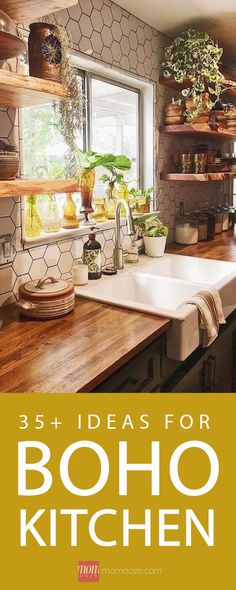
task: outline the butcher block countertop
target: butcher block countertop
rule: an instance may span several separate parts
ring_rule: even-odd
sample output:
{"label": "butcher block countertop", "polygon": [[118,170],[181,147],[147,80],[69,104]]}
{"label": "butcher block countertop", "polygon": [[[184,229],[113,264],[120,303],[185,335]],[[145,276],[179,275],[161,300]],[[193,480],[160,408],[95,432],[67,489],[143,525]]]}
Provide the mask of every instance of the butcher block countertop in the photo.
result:
{"label": "butcher block countertop", "polygon": [[170,325],[169,320],[80,298],[76,298],[75,310],[62,318],[46,321],[33,321],[20,316],[16,306],[12,305],[0,310],[0,318],[5,323],[0,330],[0,392],[7,393],[27,393],[36,392],[55,393],[59,392],[70,393],[89,391],[93,389],[168,329]]}
{"label": "butcher block countertop", "polygon": [[230,230],[216,236],[211,240],[200,242],[196,245],[186,246],[179,245],[174,243],[169,245],[166,250],[168,253],[205,258],[234,262],[236,262],[236,231]]}

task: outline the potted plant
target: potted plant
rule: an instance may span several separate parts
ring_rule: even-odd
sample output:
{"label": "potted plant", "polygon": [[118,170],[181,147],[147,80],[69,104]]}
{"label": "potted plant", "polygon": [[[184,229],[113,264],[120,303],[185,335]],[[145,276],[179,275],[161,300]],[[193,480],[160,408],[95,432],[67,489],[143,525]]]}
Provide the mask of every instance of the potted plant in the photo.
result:
{"label": "potted plant", "polygon": [[150,210],[151,195],[153,192],[153,187],[150,187],[143,191],[141,189],[133,188],[129,191],[130,196],[129,201],[134,207],[135,211],[138,213],[148,213]]}
{"label": "potted plant", "polygon": [[159,257],[163,256],[166,244],[166,241],[168,233],[168,229],[161,221],[158,216],[155,214],[145,218],[143,221],[139,222],[139,226],[141,229],[143,234],[145,249],[146,254],[151,257]]}
{"label": "potted plant", "polygon": [[222,94],[226,89],[224,76],[220,71],[220,62],[223,52],[216,42],[213,41],[207,33],[198,31],[193,29],[189,29],[174,39],[173,43],[165,49],[163,65],[163,71],[164,77],[168,79],[172,77],[178,84],[189,83],[187,87],[182,90],[177,100],[172,99],[173,104],[181,105],[185,103],[185,114],[189,123],[195,120],[201,115],[209,113]]}
{"label": "potted plant", "polygon": [[88,222],[88,214],[93,212],[92,203],[92,199],[95,180],[95,168],[102,166],[109,170],[112,175],[118,170],[128,170],[131,166],[131,161],[124,155],[118,155],[116,156],[110,153],[104,154],[97,153],[92,151],[88,151],[84,154],[80,149],[77,153],[78,155],[79,177],[79,181],[82,203],[80,212],[85,214],[86,222]]}
{"label": "potted plant", "polygon": [[108,219],[115,219],[115,212],[117,193],[120,184],[124,178],[124,174],[117,169],[113,167],[109,174],[107,173],[103,175],[100,179],[104,184],[107,184],[106,195],[106,208],[108,216]]}

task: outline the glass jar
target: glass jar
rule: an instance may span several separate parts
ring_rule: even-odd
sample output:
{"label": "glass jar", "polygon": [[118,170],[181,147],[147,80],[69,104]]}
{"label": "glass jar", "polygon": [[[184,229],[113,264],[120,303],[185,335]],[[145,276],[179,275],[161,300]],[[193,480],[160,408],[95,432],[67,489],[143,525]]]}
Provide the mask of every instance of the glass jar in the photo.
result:
{"label": "glass jar", "polygon": [[114,183],[109,183],[106,192],[105,201],[105,205],[108,219],[115,219],[115,211],[117,199],[116,196],[117,195],[116,190]]}
{"label": "glass jar", "polygon": [[57,203],[55,195],[48,195],[46,203],[44,208],[43,215],[43,222],[42,220],[43,231],[50,233],[58,232],[60,230],[61,226],[61,221],[59,213],[59,209]]}
{"label": "glass jar", "polygon": [[175,242],[179,244],[196,244],[198,241],[198,221],[192,216],[185,215],[181,217],[176,217],[175,222]]}
{"label": "glass jar", "polygon": [[107,221],[108,216],[107,213],[105,206],[105,198],[100,197],[96,197],[94,200],[94,211],[92,215],[92,216],[94,220],[95,221],[99,223]]}
{"label": "glass jar", "polygon": [[208,239],[208,219],[206,214],[202,213],[200,212],[202,211],[195,211],[194,214],[194,216],[198,225],[198,241],[204,241]]}
{"label": "glass jar", "polygon": [[207,219],[207,227],[208,239],[213,239],[215,235],[216,215],[216,213],[212,210],[208,209],[208,207],[204,207],[202,211],[203,214],[206,215]]}
{"label": "glass jar", "polygon": [[235,228],[234,227],[236,215],[236,212],[234,206],[229,204],[227,202],[225,206],[226,207],[229,213],[229,229]]}
{"label": "glass jar", "polygon": [[223,219],[223,215],[220,209],[215,207],[216,208],[211,208],[210,211],[212,211],[215,215],[215,235],[218,235],[222,233]]}
{"label": "glass jar", "polygon": [[74,229],[79,227],[79,223],[77,219],[76,210],[76,206],[73,200],[71,193],[67,193],[66,195],[66,199],[65,203],[63,207],[63,223],[62,225],[64,229]]}
{"label": "glass jar", "polygon": [[[123,199],[127,201],[128,203],[129,199],[129,190],[127,184],[123,182],[124,183],[121,183],[119,188],[117,192],[117,199]],[[121,217],[126,217],[126,212],[124,207],[122,204],[121,209]]]}
{"label": "glass jar", "polygon": [[25,236],[31,238],[40,236],[42,229],[42,223],[37,208],[37,199],[35,195],[31,195],[26,197],[26,201],[25,224]]}

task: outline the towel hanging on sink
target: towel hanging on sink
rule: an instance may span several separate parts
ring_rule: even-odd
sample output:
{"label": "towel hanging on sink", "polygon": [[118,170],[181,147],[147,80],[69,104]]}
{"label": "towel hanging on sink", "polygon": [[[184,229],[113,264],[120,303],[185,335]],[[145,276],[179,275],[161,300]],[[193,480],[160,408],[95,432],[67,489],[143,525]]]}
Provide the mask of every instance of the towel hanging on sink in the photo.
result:
{"label": "towel hanging on sink", "polygon": [[202,290],[199,291],[186,303],[194,305],[198,308],[200,315],[200,327],[202,331],[203,336],[202,341],[202,346],[205,348],[211,345],[212,343],[217,337],[219,333],[219,329],[220,325],[226,323],[223,311],[222,302],[218,291],[212,288],[206,291]]}

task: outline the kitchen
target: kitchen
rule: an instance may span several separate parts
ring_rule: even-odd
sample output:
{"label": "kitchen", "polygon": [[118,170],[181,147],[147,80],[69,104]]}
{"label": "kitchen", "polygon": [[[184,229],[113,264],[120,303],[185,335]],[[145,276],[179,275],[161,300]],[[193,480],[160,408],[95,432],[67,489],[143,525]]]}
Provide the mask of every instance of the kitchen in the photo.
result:
{"label": "kitchen", "polygon": [[[176,0],[167,9],[163,1],[146,3],[145,9],[132,0],[120,0],[117,4],[107,0],[44,0],[28,3],[3,0],[0,14],[0,362],[0,389],[4,392],[203,392],[236,392],[236,258],[234,180],[236,173],[234,146],[236,135],[234,31],[235,13],[232,1],[214,3],[214,13],[201,2],[185,8]],[[222,316],[218,322],[219,336],[204,346],[199,308],[194,299],[202,290],[219,294]],[[189,47],[195,46],[195,62],[189,58]],[[196,18],[202,10],[202,22]]]}

